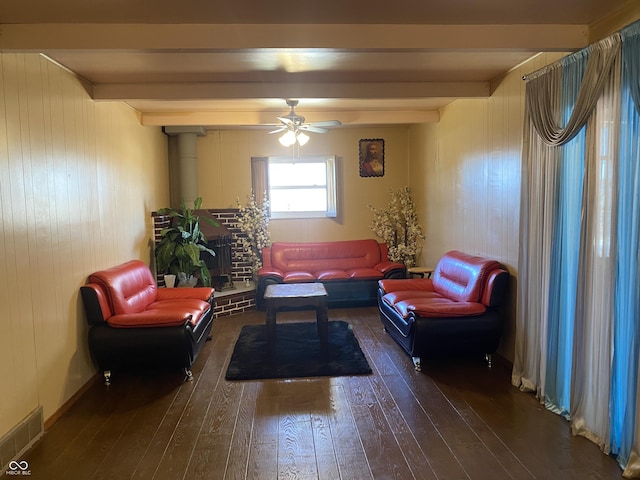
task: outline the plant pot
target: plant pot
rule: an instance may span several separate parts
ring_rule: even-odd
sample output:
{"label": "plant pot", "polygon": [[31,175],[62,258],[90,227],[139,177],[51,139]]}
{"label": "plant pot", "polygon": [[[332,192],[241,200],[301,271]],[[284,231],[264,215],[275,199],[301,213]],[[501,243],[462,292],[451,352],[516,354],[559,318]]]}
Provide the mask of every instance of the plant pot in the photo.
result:
{"label": "plant pot", "polygon": [[196,286],[198,279],[192,275],[187,276],[184,272],[180,272],[179,274],[178,272],[178,287],[189,287],[191,288]]}

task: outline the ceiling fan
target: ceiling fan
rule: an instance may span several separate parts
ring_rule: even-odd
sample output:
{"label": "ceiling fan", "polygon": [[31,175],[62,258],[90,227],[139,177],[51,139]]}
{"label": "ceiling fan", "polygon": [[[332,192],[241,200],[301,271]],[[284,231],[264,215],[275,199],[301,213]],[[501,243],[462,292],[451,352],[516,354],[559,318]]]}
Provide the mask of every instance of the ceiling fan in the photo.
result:
{"label": "ceiling fan", "polygon": [[270,134],[284,132],[279,140],[282,145],[289,146],[296,144],[303,145],[309,140],[309,136],[304,133],[305,131],[315,133],[326,133],[330,130],[327,127],[342,125],[339,120],[332,120],[309,123],[305,123],[305,117],[295,113],[295,107],[299,104],[298,100],[287,99],[286,102],[290,109],[287,115],[275,117],[282,123],[278,128],[270,132]]}

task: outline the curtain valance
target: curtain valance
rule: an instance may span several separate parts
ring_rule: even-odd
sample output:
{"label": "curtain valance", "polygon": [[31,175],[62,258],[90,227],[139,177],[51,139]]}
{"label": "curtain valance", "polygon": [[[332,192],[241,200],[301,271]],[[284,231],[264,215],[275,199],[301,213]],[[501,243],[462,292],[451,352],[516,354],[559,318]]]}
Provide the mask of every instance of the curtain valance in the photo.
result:
{"label": "curtain valance", "polygon": [[621,34],[615,34],[587,48],[588,59],[584,76],[573,111],[565,127],[560,125],[556,106],[557,102],[553,97],[553,92],[557,92],[558,78],[562,71],[561,67],[545,70],[546,74],[533,74],[526,77],[527,82],[526,91],[526,108],[536,130],[545,143],[551,146],[563,145],[572,139],[582,128],[593,111],[614,63],[620,57]]}

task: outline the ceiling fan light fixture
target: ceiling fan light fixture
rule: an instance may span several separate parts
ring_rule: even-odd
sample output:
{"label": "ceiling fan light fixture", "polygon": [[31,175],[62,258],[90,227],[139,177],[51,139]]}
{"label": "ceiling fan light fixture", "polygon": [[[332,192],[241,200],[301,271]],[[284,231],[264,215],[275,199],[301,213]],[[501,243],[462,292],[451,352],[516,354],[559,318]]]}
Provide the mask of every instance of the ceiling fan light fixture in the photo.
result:
{"label": "ceiling fan light fixture", "polygon": [[284,146],[287,147],[292,146],[295,142],[296,144],[296,135],[292,130],[288,130],[279,138],[279,142]]}
{"label": "ceiling fan light fixture", "polygon": [[298,100],[293,100],[289,99],[285,101],[290,108],[290,112],[286,115],[276,117],[280,122],[278,128],[268,133],[275,133],[284,132],[278,141],[287,148],[296,144],[303,146],[309,141],[310,137],[304,132],[321,133],[326,133],[330,130],[327,127],[337,126],[343,124],[338,120],[331,120],[312,123],[305,123],[305,117],[295,113],[295,108],[298,104]]}
{"label": "ceiling fan light fixture", "polygon": [[300,146],[304,146],[308,141],[310,137],[303,132],[299,131],[296,136],[297,142],[298,142]]}

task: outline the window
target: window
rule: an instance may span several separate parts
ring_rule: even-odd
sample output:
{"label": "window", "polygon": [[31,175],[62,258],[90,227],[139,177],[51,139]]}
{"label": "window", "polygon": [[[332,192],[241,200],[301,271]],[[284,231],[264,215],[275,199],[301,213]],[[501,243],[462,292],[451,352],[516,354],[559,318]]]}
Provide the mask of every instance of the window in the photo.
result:
{"label": "window", "polygon": [[326,155],[324,156],[306,156],[295,159],[288,157],[268,157],[267,166],[268,172],[267,179],[267,189],[270,202],[271,218],[304,218],[337,217],[336,164],[335,156]]}

